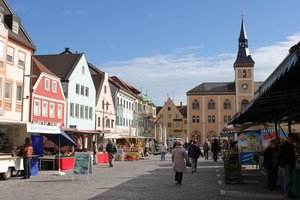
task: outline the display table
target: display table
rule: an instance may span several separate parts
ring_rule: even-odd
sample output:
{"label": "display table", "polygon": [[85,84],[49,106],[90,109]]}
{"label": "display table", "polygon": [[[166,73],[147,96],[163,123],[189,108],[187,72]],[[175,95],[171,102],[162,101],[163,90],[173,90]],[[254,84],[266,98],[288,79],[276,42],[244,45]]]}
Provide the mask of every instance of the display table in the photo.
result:
{"label": "display table", "polygon": [[55,156],[46,156],[42,157],[39,157],[39,169],[42,170],[51,170],[49,169],[55,170]]}
{"label": "display table", "polygon": [[124,154],[125,152],[124,157],[124,159],[128,161],[139,160],[139,152],[135,152],[129,151],[131,152],[125,151]]}
{"label": "display table", "polygon": [[[61,157],[60,160],[60,169],[63,170],[69,170],[74,168],[74,157]],[[59,167],[59,159],[57,158],[55,160],[55,164],[57,170]]]}
{"label": "display table", "polygon": [[108,153],[98,153],[98,164],[107,163],[109,162]]}

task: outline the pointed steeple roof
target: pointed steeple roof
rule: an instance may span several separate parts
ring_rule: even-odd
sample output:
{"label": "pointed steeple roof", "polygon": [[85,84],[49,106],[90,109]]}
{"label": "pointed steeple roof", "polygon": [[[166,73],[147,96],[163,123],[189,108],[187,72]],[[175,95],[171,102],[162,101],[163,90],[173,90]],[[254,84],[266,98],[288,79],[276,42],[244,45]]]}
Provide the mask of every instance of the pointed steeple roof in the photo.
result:
{"label": "pointed steeple roof", "polygon": [[242,63],[248,63],[253,64],[255,63],[252,58],[250,54],[250,52],[248,48],[248,40],[244,24],[244,17],[242,14],[242,18],[241,29],[239,39],[239,45],[238,54],[236,60],[234,64],[234,68],[235,66],[235,64]]}

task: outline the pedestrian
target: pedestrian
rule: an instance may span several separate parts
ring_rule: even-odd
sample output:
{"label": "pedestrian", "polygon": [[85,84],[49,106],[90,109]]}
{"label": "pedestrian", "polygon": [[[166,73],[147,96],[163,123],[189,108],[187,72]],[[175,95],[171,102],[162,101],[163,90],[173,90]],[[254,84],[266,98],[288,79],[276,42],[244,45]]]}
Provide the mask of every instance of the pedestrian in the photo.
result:
{"label": "pedestrian", "polygon": [[203,145],[204,156],[207,161],[208,159],[209,145],[207,139],[206,139]]}
{"label": "pedestrian", "polygon": [[188,156],[185,149],[183,147],[183,142],[179,140],[178,139],[176,146],[173,151],[172,153],[172,157],[173,169],[175,172],[175,177],[176,185],[181,185],[182,183],[183,176],[183,172],[186,172],[186,165],[191,166]]}
{"label": "pedestrian", "polygon": [[213,159],[216,163],[217,162],[219,147],[218,140],[215,138],[212,143],[211,146],[211,150],[213,154]]}
{"label": "pedestrian", "polygon": [[264,158],[262,166],[263,166],[266,172],[266,176],[267,180],[266,179],[267,189],[272,190],[276,187],[277,182],[278,164],[278,148],[277,144],[275,140],[271,140],[270,143],[269,147],[266,148],[264,152]]}
{"label": "pedestrian", "polygon": [[30,138],[29,140],[28,136],[25,140],[25,144],[23,146],[23,153],[22,151],[23,157],[24,173],[24,175],[22,179],[29,179],[31,175],[31,168],[30,163],[33,152],[33,148],[30,142]]}
{"label": "pedestrian", "polygon": [[167,147],[165,143],[164,144],[164,140],[160,145],[159,147],[159,151],[161,155],[161,161],[165,161],[165,157],[167,152]]}
{"label": "pedestrian", "polygon": [[296,140],[296,135],[291,133],[289,133],[287,141],[286,141],[279,146],[278,156],[280,168],[281,168],[283,177],[283,182],[284,198],[292,199],[296,197],[295,195],[291,193],[292,179],[292,174],[295,168],[296,159],[295,148],[294,144]]}
{"label": "pedestrian", "polygon": [[97,164],[98,150],[97,146],[95,142],[95,141],[92,142],[93,156],[93,164],[96,165]]}
{"label": "pedestrian", "polygon": [[113,167],[113,163],[115,155],[115,154],[117,151],[116,146],[113,144],[111,139],[109,139],[107,144],[106,147],[106,151],[108,152],[109,162],[109,167]]}
{"label": "pedestrian", "polygon": [[188,155],[190,159],[191,163],[192,173],[196,172],[197,170],[197,161],[201,154],[201,157],[203,157],[203,155],[200,148],[197,144],[197,141],[193,140],[191,144],[188,149]]}

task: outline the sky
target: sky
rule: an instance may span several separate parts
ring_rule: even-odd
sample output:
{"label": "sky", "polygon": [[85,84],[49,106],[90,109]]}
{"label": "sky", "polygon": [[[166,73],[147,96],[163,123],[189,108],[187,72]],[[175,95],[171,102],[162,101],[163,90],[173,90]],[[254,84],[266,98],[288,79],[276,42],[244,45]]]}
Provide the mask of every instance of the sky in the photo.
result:
{"label": "sky", "polygon": [[233,64],[236,58],[238,47],[238,39],[241,27],[242,13],[244,17],[244,22],[248,38],[249,47],[252,57],[255,62],[254,71],[254,81],[264,81],[288,54],[289,48],[300,41],[300,23],[299,0],[284,1],[280,0],[211,0],[207,1],[193,0],[70,0],[32,0],[28,1],[18,0],[7,0],[14,13],[21,18],[21,23],[36,46],[36,55],[47,54],[55,54],[63,52],[65,47],[69,47],[71,51],[84,53],[88,61],[107,73],[111,76],[116,76],[148,95],[157,106],[162,106],[169,96],[177,105],[181,102],[185,105],[187,100],[186,92],[190,90],[204,82],[234,82]]}

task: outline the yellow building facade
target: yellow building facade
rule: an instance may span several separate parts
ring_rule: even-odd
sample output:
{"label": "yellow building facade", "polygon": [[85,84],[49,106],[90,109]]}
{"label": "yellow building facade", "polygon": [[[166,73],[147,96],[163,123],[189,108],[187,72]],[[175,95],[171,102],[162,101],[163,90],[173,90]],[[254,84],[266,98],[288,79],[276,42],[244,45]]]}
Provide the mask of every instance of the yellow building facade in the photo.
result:
{"label": "yellow building facade", "polygon": [[177,138],[182,138],[184,141],[187,137],[187,118],[186,111],[187,107],[186,106],[182,106],[182,103],[180,106],[176,106],[173,101],[169,98],[168,99],[165,103],[164,106],[158,107],[157,108],[157,124],[162,124],[164,128],[165,127],[166,131],[166,135],[168,139],[170,137]]}
{"label": "yellow building facade", "polygon": [[188,139],[196,139],[200,142],[203,143],[205,139],[210,138],[218,137],[221,131],[236,113],[240,111],[247,106],[254,96],[255,92],[262,83],[263,82],[254,82],[253,73],[254,65],[255,63],[251,57],[248,47],[248,40],[245,29],[243,18],[242,21],[240,35],[238,41],[238,51],[236,60],[233,65],[235,80],[234,82],[212,82],[202,83],[196,87],[190,90],[186,93],[187,97],[187,123]]}

